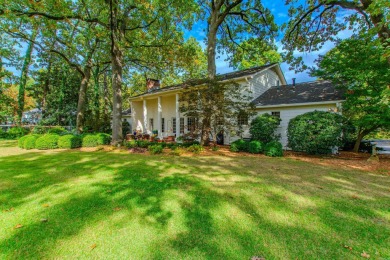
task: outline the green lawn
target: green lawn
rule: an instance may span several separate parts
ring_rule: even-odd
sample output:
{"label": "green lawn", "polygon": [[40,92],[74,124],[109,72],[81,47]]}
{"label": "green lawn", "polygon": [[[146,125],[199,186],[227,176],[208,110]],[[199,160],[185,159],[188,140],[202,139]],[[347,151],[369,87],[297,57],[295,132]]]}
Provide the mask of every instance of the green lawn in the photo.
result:
{"label": "green lawn", "polygon": [[0,259],[58,258],[143,259],[249,259],[254,256],[262,256],[267,259],[362,259],[363,250],[374,259],[390,259],[390,177],[361,171],[326,167],[286,158],[203,156],[185,157],[136,155],[125,152],[36,151],[25,151],[13,147],[16,143],[0,141]]}

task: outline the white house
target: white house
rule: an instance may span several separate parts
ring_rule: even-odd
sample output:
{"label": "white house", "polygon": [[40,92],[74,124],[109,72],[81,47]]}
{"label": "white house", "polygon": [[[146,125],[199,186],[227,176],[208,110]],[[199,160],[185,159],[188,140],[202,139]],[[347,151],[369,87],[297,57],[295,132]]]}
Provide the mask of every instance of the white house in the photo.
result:
{"label": "white house", "polygon": [[[305,83],[287,85],[285,78],[278,63],[263,66],[225,74],[217,76],[220,82],[233,81],[237,83],[244,89],[249,89],[258,114],[268,113],[281,118],[281,123],[278,130],[281,135],[281,142],[286,148],[287,142],[287,137],[286,132],[289,120],[297,115],[316,110],[340,112],[340,105],[343,100],[342,93],[336,90],[330,82],[326,81],[317,81]],[[194,119],[183,115],[179,112],[180,102],[180,96],[185,89],[183,88],[189,84],[181,84],[160,88],[159,81],[153,80],[148,80],[148,92],[130,98],[131,108],[132,128],[143,133],[151,134],[153,130],[157,130],[160,137],[174,136],[178,137],[189,131],[194,123]],[[250,119],[245,119],[238,122],[244,128],[243,138],[250,138],[249,129],[249,123]],[[227,144],[239,138],[226,133],[224,137],[224,143]]]}

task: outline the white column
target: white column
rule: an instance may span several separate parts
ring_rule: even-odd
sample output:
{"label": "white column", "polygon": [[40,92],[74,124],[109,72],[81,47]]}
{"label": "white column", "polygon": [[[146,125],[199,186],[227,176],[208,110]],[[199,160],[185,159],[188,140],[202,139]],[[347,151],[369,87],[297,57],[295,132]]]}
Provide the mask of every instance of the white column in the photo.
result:
{"label": "white column", "polygon": [[129,134],[133,134],[134,131],[136,126],[135,121],[135,113],[134,108],[132,100],[130,103],[131,113],[131,133]]}
{"label": "white column", "polygon": [[180,132],[180,113],[179,109],[180,107],[179,98],[179,94],[176,94],[176,110],[175,108],[176,116],[176,137],[179,137],[181,135]]}
{"label": "white column", "polygon": [[162,109],[161,102],[161,98],[159,95],[158,99],[157,110],[158,108],[157,115],[157,125],[158,135],[161,139],[162,135]]}
{"label": "white column", "polygon": [[143,103],[143,107],[144,125],[143,123],[144,127],[144,132],[146,132],[147,134],[148,130],[148,122],[147,107],[147,102],[144,98]]}

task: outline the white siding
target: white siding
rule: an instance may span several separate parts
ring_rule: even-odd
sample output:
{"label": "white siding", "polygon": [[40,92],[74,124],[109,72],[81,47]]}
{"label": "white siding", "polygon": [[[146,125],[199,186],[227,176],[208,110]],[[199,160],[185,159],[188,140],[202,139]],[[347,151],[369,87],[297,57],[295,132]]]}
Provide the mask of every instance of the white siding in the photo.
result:
{"label": "white siding", "polygon": [[282,82],[276,72],[271,69],[262,72],[255,75],[253,78],[249,79],[248,85],[252,95],[252,98],[256,98],[262,94],[268,89],[273,86],[277,86],[277,81]]}

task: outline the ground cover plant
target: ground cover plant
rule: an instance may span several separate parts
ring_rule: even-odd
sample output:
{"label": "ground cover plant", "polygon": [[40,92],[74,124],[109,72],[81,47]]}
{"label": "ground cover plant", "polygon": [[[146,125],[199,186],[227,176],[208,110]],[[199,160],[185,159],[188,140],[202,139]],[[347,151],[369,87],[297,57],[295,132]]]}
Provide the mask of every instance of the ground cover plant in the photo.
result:
{"label": "ground cover plant", "polygon": [[363,259],[361,254],[370,255],[372,259],[389,259],[390,216],[388,211],[390,204],[390,177],[359,170],[314,164],[285,157],[274,158],[256,155],[246,156],[200,156],[180,157],[165,155],[150,156],[125,152],[85,152],[74,150],[27,151],[16,147],[18,141],[0,141],[0,259],[13,259],[48,258],[54,259],[69,258],[88,259],[92,258],[139,259],[250,259],[255,256],[272,259]]}

